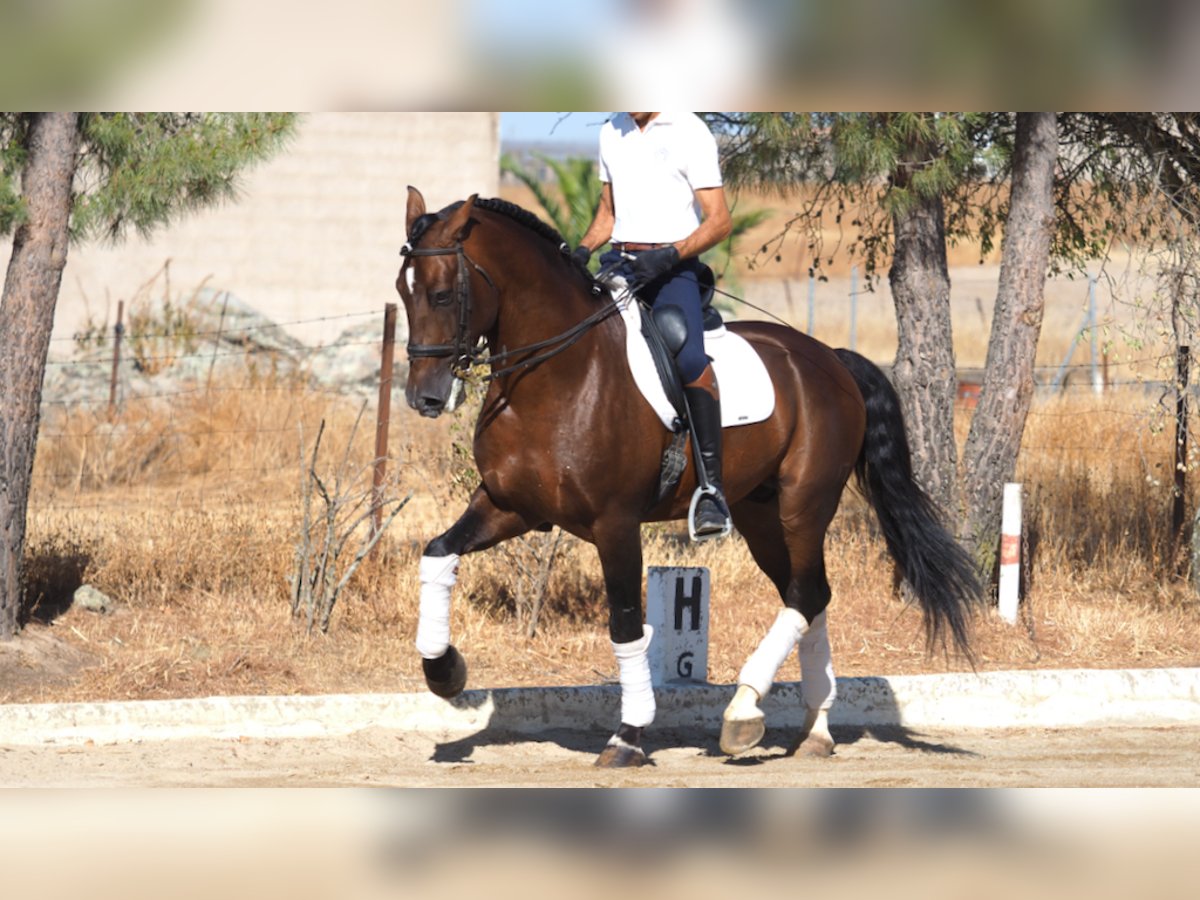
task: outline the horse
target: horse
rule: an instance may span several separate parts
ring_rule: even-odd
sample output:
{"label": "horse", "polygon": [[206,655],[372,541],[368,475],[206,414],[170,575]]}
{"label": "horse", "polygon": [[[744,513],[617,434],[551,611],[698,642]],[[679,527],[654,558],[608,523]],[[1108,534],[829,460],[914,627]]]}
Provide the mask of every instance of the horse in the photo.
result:
{"label": "horse", "polygon": [[[416,644],[429,690],[453,699],[466,685],[466,662],[450,640],[450,600],[460,558],[535,529],[559,528],[596,546],[603,575],[611,639],[621,682],[621,721],[595,761],[599,767],[630,767],[649,761],[640,741],[656,710],[646,653],[651,636],[643,621],[641,524],[686,518],[697,478],[691,448],[679,484],[660,498],[660,463],[673,436],[637,392],[626,356],[624,324],[609,293],[567,255],[562,236],[536,216],[509,201],[472,197],[428,213],[420,191],[408,187],[405,243],[397,284],[409,325],[407,404],[422,416],[437,417],[460,403],[465,370],[485,361],[492,368],[474,432],[473,450],[480,481],[458,521],[426,545],[419,564],[420,594]],[[780,595],[784,607],[741,671],[733,698],[723,713],[719,747],[732,756],[756,747],[766,731],[760,703],[792,648],[799,647],[805,717],[796,752],[826,757],[835,750],[826,715],[836,693],[825,613],[831,597],[824,559],[824,539],[852,472],[875,513],[894,565],[921,607],[928,641],[969,654],[969,615],[982,593],[973,562],[942,524],[938,508],[914,479],[899,397],[881,370],[856,352],[834,349],[784,324],[740,320],[727,327],[747,340],[766,365],[777,396],[767,420],[723,429],[725,488],[735,529]]]}

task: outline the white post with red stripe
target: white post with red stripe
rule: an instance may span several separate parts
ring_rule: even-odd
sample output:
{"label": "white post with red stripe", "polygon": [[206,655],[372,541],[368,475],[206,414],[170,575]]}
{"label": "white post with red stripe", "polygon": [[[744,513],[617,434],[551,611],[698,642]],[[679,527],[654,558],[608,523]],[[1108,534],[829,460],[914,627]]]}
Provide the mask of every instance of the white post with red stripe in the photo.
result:
{"label": "white post with red stripe", "polygon": [[998,605],[1000,615],[1008,624],[1016,624],[1020,584],[1020,555],[1022,524],[1021,519],[1021,485],[1016,483],[1006,483],[1003,491],[1002,528],[1000,553]]}

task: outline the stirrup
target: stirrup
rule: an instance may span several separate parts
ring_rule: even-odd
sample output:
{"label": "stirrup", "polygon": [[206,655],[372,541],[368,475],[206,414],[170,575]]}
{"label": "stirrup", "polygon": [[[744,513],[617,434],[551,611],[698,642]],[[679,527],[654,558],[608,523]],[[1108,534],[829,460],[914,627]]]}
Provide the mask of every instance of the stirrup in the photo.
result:
{"label": "stirrup", "polygon": [[694,542],[722,538],[730,534],[732,529],[731,515],[727,514],[725,518],[725,523],[721,531],[697,535],[695,523],[695,515],[697,506],[701,498],[706,495],[715,497],[719,500],[723,499],[720,492],[711,486],[697,486],[692,496],[688,514],[688,526],[690,539]]}

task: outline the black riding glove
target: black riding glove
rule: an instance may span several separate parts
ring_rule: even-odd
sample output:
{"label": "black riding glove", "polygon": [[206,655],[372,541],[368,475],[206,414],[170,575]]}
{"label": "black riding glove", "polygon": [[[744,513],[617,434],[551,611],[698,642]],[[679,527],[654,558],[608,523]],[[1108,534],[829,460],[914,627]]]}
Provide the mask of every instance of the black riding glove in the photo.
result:
{"label": "black riding glove", "polygon": [[636,284],[647,284],[674,268],[680,262],[680,255],[678,249],[673,246],[639,252],[630,262],[629,269]]}
{"label": "black riding glove", "polygon": [[579,245],[570,255],[572,260],[582,267],[586,269],[592,255],[593,251],[584,245]]}

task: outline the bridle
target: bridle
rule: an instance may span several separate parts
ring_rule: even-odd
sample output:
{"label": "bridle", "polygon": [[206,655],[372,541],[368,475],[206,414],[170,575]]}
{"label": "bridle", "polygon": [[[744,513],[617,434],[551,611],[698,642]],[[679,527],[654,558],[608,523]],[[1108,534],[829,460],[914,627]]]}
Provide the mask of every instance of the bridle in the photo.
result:
{"label": "bridle", "polygon": [[[452,370],[457,377],[463,378],[473,366],[486,362],[492,370],[482,380],[489,381],[544,361],[569,348],[594,326],[618,311],[618,305],[611,300],[597,311],[560,334],[533,344],[493,354],[489,352],[484,337],[472,347],[470,340],[471,295],[469,266],[479,273],[494,292],[499,292],[486,270],[468,256],[461,242],[456,242],[453,246],[441,248],[415,248],[406,242],[399,253],[407,259],[425,256],[456,255],[455,297],[459,310],[457,329],[452,344],[407,344],[409,359],[453,357]],[[522,354],[535,354],[506,367],[497,368],[497,364]],[[535,351],[552,348],[540,354]]]}
{"label": "bridle", "polygon": [[471,299],[468,264],[480,274],[492,289],[496,291],[495,283],[484,269],[468,257],[462,244],[458,242],[453,247],[441,248],[414,248],[406,242],[399,253],[407,259],[455,254],[457,258],[455,284],[455,301],[458,305],[459,311],[457,328],[453,342],[448,344],[407,344],[409,359],[440,357],[454,357],[452,368],[457,376],[468,370],[481,358],[480,350],[470,347],[469,336],[471,308]]}

